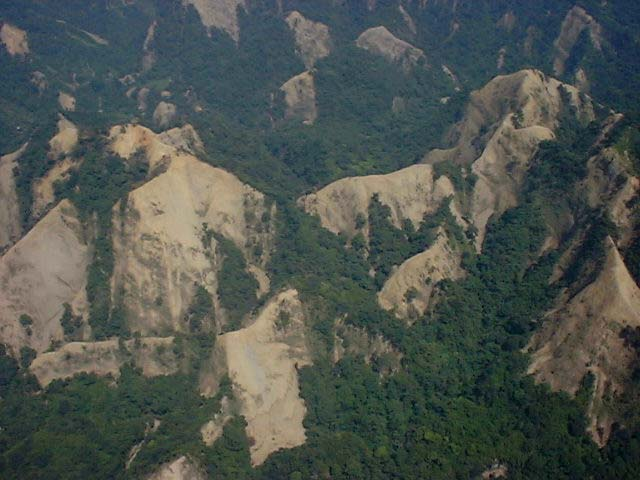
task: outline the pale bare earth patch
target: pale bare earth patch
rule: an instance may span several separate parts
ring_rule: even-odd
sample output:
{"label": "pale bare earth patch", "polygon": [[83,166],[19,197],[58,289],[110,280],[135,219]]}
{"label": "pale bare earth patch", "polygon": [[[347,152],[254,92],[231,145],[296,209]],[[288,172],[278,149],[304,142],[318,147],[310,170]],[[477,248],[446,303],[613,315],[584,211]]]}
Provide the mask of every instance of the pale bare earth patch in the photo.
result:
{"label": "pale bare earth patch", "polygon": [[378,294],[378,303],[384,309],[393,312],[399,319],[410,320],[417,318],[425,313],[429,307],[433,292],[439,282],[445,279],[456,280],[463,277],[464,272],[461,266],[461,255],[450,246],[447,236],[443,229],[439,229],[435,243],[426,250],[408,259],[393,271]]}
{"label": "pale bare earth patch", "polygon": [[7,23],[3,23],[0,29],[0,41],[5,47],[8,53],[13,57],[17,55],[24,56],[30,53],[27,36],[27,32],[13,25]]}
{"label": "pale bare earth patch", "polygon": [[218,337],[217,347],[223,354],[233,386],[234,395],[240,406],[240,412],[247,421],[247,434],[251,441],[251,461],[254,466],[262,464],[270,454],[280,449],[294,447],[302,444],[307,440],[302,422],[306,412],[304,401],[300,398],[297,369],[311,363],[304,331],[304,313],[296,290],[286,290],[273,298],[258,315],[253,324],[245,328]]}
{"label": "pale bare earth patch", "polygon": [[213,419],[204,424],[200,430],[203,442],[207,446],[212,446],[222,434],[225,424],[233,418],[231,403],[229,399],[226,396],[222,398],[220,411],[214,415]]}
{"label": "pale bare earth patch", "polygon": [[312,68],[318,60],[326,57],[330,54],[331,48],[331,40],[328,27],[320,22],[315,22],[306,18],[299,11],[293,11],[285,19],[289,27],[294,33],[298,55],[303,59],[305,66],[308,70]]}
{"label": "pale bare earth patch", "polygon": [[299,119],[305,124],[310,125],[314,123],[318,115],[314,79],[312,73],[307,71],[293,77],[283,84],[279,89],[285,93],[286,112],[285,113],[286,118],[294,118]]}
{"label": "pale bare earth patch", "polygon": [[160,467],[157,471],[146,478],[146,480],[207,480],[207,476],[203,469],[193,460],[184,455],[175,460]]}
{"label": "pale bare earth patch", "polygon": [[161,101],[156,107],[153,114],[153,120],[156,125],[161,128],[166,128],[172,123],[175,118],[177,113],[177,109],[175,105],[167,102]]}
{"label": "pale bare earth patch", "polygon": [[362,33],[355,42],[357,46],[374,54],[379,55],[391,62],[396,62],[402,65],[403,69],[409,70],[417,65],[418,61],[425,58],[424,52],[407,42],[397,38],[384,26],[377,26],[369,29]]}
{"label": "pale bare earth patch", "polygon": [[[13,354],[17,356],[21,346],[28,346],[41,353],[49,347],[52,340],[62,340],[63,335],[59,320],[63,312],[63,303],[70,303],[77,315],[82,315],[87,309],[85,294],[86,273],[91,257],[85,234],[74,207],[68,200],[63,200],[42,219],[19,241],[0,258],[0,341],[8,345]],[[21,314],[28,314],[34,323],[27,329],[19,322]]]}
{"label": "pale bare earth patch", "polygon": [[34,202],[32,206],[32,217],[37,219],[45,212],[48,207],[54,203],[55,199],[55,194],[54,187],[56,182],[66,180],[73,169],[77,168],[78,162],[68,157],[56,163],[42,178],[35,181],[33,185],[33,192]]}
{"label": "pale bare earth patch", "polygon": [[409,219],[417,229],[426,215],[435,213],[444,200],[454,195],[453,184],[445,175],[435,179],[432,165],[418,164],[384,175],[374,175],[358,177],[348,177],[332,183],[316,192],[300,198],[297,203],[308,212],[320,218],[323,227],[337,234],[343,233],[349,240],[362,231],[368,239],[368,210],[372,197],[377,194],[380,202],[391,209],[391,221],[396,228],[402,228],[403,220]]}
{"label": "pale bare earth patch", "polygon": [[606,241],[606,257],[605,264],[595,280],[572,298],[561,297],[556,308],[547,314],[544,324],[532,338],[527,349],[533,356],[528,371],[539,382],[548,383],[553,391],[564,391],[572,395],[576,394],[585,375],[590,372],[595,376],[593,396],[587,413],[590,419],[588,430],[594,440],[602,447],[607,442],[615,418],[603,405],[603,399],[608,398],[614,402],[630,380],[630,366],[635,354],[624,342],[620,335],[624,327],[640,328],[640,290],[629,273],[613,241],[608,237]]}
{"label": "pale bare earth patch", "polygon": [[599,51],[602,46],[602,28],[599,23],[582,8],[578,6],[574,6],[568,12],[562,24],[560,32],[554,43],[556,51],[556,55],[553,62],[554,74],[559,76],[564,74],[565,70],[565,64],[570,55],[573,48],[577,42],[580,35],[585,29],[589,31],[589,36],[593,46]]}
{"label": "pale bare earth patch", "polygon": [[[251,270],[264,287],[266,274],[262,274],[272,251],[275,205],[268,206],[263,194],[243,183],[230,173],[202,162],[187,151],[200,146],[200,141],[189,126],[158,135],[143,127],[131,126],[115,127],[110,132],[111,149],[128,161],[147,161],[153,174],[150,180],[129,194],[125,205],[114,207],[113,231],[115,262],[113,291],[123,291],[131,329],[146,335],[164,335],[185,329],[184,315],[192,300],[196,285],[201,285],[211,294],[218,314],[217,277],[221,259],[217,251],[217,242],[204,228],[231,240],[243,253]],[[263,224],[263,217],[270,217],[269,223]]]}
{"label": "pale bare earth patch", "polygon": [[77,127],[63,116],[59,114],[59,118],[57,124],[58,132],[49,142],[49,155],[53,158],[59,158],[65,155],[69,155],[77,145],[79,137],[79,131]]}
{"label": "pale bare earth patch", "polygon": [[73,342],[63,345],[59,350],[40,354],[33,361],[29,368],[36,377],[42,387],[47,387],[53,380],[70,378],[80,373],[94,374],[98,376],[110,376],[117,379],[120,375],[120,369],[125,362],[131,360],[135,366],[141,368],[144,375],[148,377],[174,374],[178,369],[178,363],[172,349],[174,337],[156,338],[150,337],[123,341],[116,339],[94,342]]}
{"label": "pale bare earth patch", "polygon": [[16,189],[14,174],[14,170],[20,157],[28,147],[25,143],[21,148],[14,152],[0,157],[0,251],[9,246],[19,239],[22,232],[22,225],[19,204]]}
{"label": "pale bare earth patch", "polygon": [[58,102],[61,108],[66,111],[71,111],[71,112],[75,111],[76,107],[76,99],[70,94],[60,91],[58,97]]}
{"label": "pale bare earth patch", "polygon": [[238,7],[242,7],[246,12],[246,4],[245,0],[181,0],[184,6],[192,5],[199,14],[202,24],[209,29],[213,28],[220,29],[228,33],[236,43],[239,41],[240,31],[238,23]]}

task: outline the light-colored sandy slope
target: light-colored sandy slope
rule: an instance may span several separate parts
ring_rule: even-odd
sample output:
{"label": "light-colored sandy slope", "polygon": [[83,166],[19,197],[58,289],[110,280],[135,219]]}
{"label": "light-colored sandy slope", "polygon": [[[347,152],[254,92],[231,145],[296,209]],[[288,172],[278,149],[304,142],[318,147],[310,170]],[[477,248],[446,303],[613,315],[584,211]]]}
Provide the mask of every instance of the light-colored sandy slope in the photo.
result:
{"label": "light-colored sandy slope", "polygon": [[146,478],[146,480],[207,480],[207,476],[204,471],[196,462],[185,456],[182,456],[174,461],[163,465],[155,472]]}
{"label": "light-colored sandy slope", "polygon": [[580,192],[587,202],[588,206],[595,209],[602,207],[608,212],[610,218],[618,228],[618,245],[624,248],[634,236],[638,222],[637,208],[633,199],[640,195],[640,180],[629,173],[631,162],[628,152],[619,152],[614,148],[605,148],[588,160],[587,167],[587,175],[581,186]]}
{"label": "light-colored sandy slope", "polygon": [[534,156],[541,141],[553,138],[561,114],[573,106],[579,120],[586,122],[593,120],[594,114],[591,99],[580,95],[575,87],[564,84],[535,70],[524,70],[513,74],[496,77],[480,90],[473,92],[463,120],[455,129],[456,143],[452,149],[431,151],[424,161],[431,163],[448,160],[463,165],[472,165],[472,171],[478,178],[474,187],[471,216],[477,231],[476,246],[479,251],[483,242],[487,223],[492,216],[499,216],[507,209],[516,205],[519,191],[530,161]]}
{"label": "light-colored sandy slope", "polygon": [[314,124],[318,114],[317,109],[315,88],[313,75],[309,70],[293,77],[283,84],[280,89],[285,95],[286,110],[285,114],[286,118],[293,118],[301,120],[305,124]]}
{"label": "light-colored sandy slope", "polygon": [[142,73],[146,72],[150,70],[156,62],[156,54],[152,46],[155,36],[157,25],[157,21],[154,20],[148,28],[144,43],[143,44]]}
{"label": "light-colored sandy slope", "polygon": [[575,6],[570,9],[562,23],[560,32],[554,43],[556,53],[553,64],[554,74],[559,76],[564,74],[565,68],[565,63],[568,58],[580,35],[584,30],[588,30],[591,42],[596,49],[600,50],[602,43],[602,28],[597,21],[585,11],[582,7]]}
{"label": "light-colored sandy slope", "polygon": [[[131,329],[147,335],[162,335],[185,329],[184,315],[191,302],[196,285],[202,285],[217,299],[217,273],[221,262],[214,238],[208,246],[204,244],[204,223],[212,231],[232,241],[243,253],[249,265],[262,271],[269,258],[273,236],[272,222],[263,225],[262,218],[269,210],[272,219],[275,208],[266,206],[264,195],[239,180],[230,173],[201,162],[191,154],[163,142],[163,137],[138,127],[118,128],[112,131],[112,148],[126,157],[139,150],[146,154],[150,164],[164,163],[166,170],[129,194],[126,205],[114,207],[114,247],[115,251],[114,292],[123,291]],[[130,142],[131,138],[140,140],[138,144]]]}
{"label": "light-colored sandy slope", "polygon": [[385,337],[379,334],[374,336],[368,333],[365,329],[353,326],[345,323],[343,317],[336,322],[334,334],[333,362],[336,363],[346,356],[362,357],[367,364],[375,364],[381,375],[389,375],[398,371],[401,367],[402,353],[395,348]]}
{"label": "light-colored sandy slope", "polygon": [[85,30],[80,30],[96,43],[103,46],[107,46],[109,45],[109,41],[98,35]]}
{"label": "light-colored sandy slope", "polygon": [[66,111],[71,111],[71,112],[75,111],[76,107],[76,98],[71,95],[65,92],[60,91],[58,95],[58,102],[61,108]]}
{"label": "light-colored sandy slope", "polygon": [[112,127],[109,133],[109,139],[110,149],[116,154],[128,161],[133,161],[137,153],[141,154],[149,166],[151,176],[158,170],[166,169],[174,157],[181,153],[185,153],[194,155],[203,151],[203,144],[194,128],[188,124],[179,128],[174,128],[158,134],[145,127],[139,125],[130,124]]}
{"label": "light-colored sandy slope", "polygon": [[250,449],[252,465],[260,465],[272,453],[280,449],[294,447],[302,444],[307,440],[302,422],[306,411],[304,401],[300,398],[297,369],[311,362],[306,343],[304,331],[304,313],[296,290],[288,290],[279,294],[264,307],[251,326],[218,337],[217,347],[224,352],[229,376],[233,383],[234,395],[240,404],[240,412],[247,421],[247,434],[252,441]]}
{"label": "light-colored sandy slope", "polygon": [[117,378],[120,374],[120,369],[124,363],[130,360],[137,367],[141,368],[144,375],[149,377],[174,374],[179,367],[173,349],[173,337],[157,338],[151,337],[124,341],[121,349],[118,339],[95,342],[75,342],[67,343],[58,350],[51,352],[42,353],[35,358],[29,368],[36,377],[41,386],[45,387],[55,380],[70,378],[79,373],[86,373]]}
{"label": "light-colored sandy slope", "polygon": [[392,62],[396,62],[401,64],[405,70],[409,70],[417,64],[420,59],[424,58],[424,52],[410,44],[396,37],[384,26],[379,26],[368,29],[361,34],[356,41],[357,46],[374,54],[379,55]]}
{"label": "light-colored sandy slope", "polygon": [[245,0],[182,0],[183,6],[191,5],[195,8],[199,15],[202,23],[205,27],[220,29],[228,33],[236,43],[239,41],[240,31],[238,21],[238,17],[237,8],[241,7],[246,10],[246,4]]}
{"label": "light-colored sandy slope", "polygon": [[37,87],[40,94],[45,91],[48,87],[48,83],[47,78],[45,74],[39,71],[34,71],[31,77],[30,82]]}
{"label": "light-colored sandy slope", "polygon": [[503,15],[497,23],[497,26],[511,32],[516,25],[518,20],[514,12],[510,10]]}
{"label": "light-colored sandy slope", "polygon": [[329,55],[331,50],[331,40],[328,26],[324,24],[307,19],[299,11],[293,11],[285,19],[290,29],[293,31],[296,44],[296,51],[303,61],[307,69],[311,69],[319,59],[323,58]]}
{"label": "light-colored sandy slope", "polygon": [[36,180],[33,184],[33,194],[32,217],[38,219],[55,200],[55,194],[54,187],[56,182],[65,180],[73,169],[77,168],[79,163],[68,157],[55,164],[43,177]]}
{"label": "light-colored sandy slope", "polygon": [[461,260],[461,254],[450,247],[446,233],[440,228],[435,243],[423,252],[408,259],[397,268],[386,281],[382,289],[378,294],[378,302],[383,309],[394,312],[398,318],[409,320],[416,318],[424,314],[428,309],[434,289],[440,281],[447,279],[454,280],[461,278],[464,274],[460,264]]}
{"label": "light-colored sandy slope", "polygon": [[613,241],[607,237],[606,244],[606,260],[603,268],[594,281],[571,299],[561,298],[557,308],[549,313],[543,325],[530,342],[528,349],[533,355],[528,373],[534,375],[537,382],[547,382],[554,391],[562,390],[574,395],[579,388],[583,378],[589,371],[596,377],[594,395],[588,412],[591,419],[590,432],[596,442],[602,445],[607,442],[613,420],[612,416],[601,407],[603,399],[610,396],[615,402],[615,395],[622,391],[631,373],[630,365],[635,353],[625,346],[620,334],[624,327],[640,327],[640,290],[629,273]]}
{"label": "light-colored sandy slope", "polygon": [[0,29],[0,41],[5,47],[8,53],[12,56],[20,55],[23,56],[29,54],[29,48],[27,36],[27,32],[13,25],[7,23],[3,23]]}
{"label": "light-colored sandy slope", "polygon": [[14,152],[0,157],[0,251],[12,244],[20,237],[22,230],[20,211],[17,195],[14,174],[14,170],[20,157],[25,151],[27,144],[24,144],[20,149]]}
{"label": "light-colored sandy slope", "polygon": [[172,123],[175,118],[177,113],[177,109],[175,105],[167,102],[161,101],[156,107],[153,113],[153,120],[156,125],[161,128],[166,128]]}
{"label": "light-colored sandy slope", "polygon": [[70,154],[77,144],[79,136],[79,132],[77,127],[63,116],[59,114],[59,119],[57,123],[58,132],[56,134],[49,142],[49,155],[53,158],[58,158],[62,156]]}
{"label": "light-colored sandy slope", "polygon": [[[69,201],[63,200],[41,220],[28,233],[0,258],[0,342],[8,344],[15,355],[22,346],[28,346],[39,352],[45,351],[53,340],[62,340],[62,330],[59,320],[63,312],[63,303],[70,303],[80,315],[86,306],[85,301],[86,270],[91,258],[82,227],[78,219],[76,210]],[[19,318],[24,313],[33,319],[30,336],[20,323]]]}
{"label": "light-colored sandy slope", "polygon": [[222,434],[225,424],[233,418],[231,403],[228,397],[224,396],[221,400],[221,404],[219,412],[214,415],[213,419],[204,424],[200,430],[203,442],[208,446],[212,446]]}
{"label": "light-colored sandy slope", "polygon": [[[409,219],[415,227],[419,226],[425,216],[436,211],[444,199],[454,195],[454,189],[450,180],[444,176],[435,179],[432,165],[418,164],[387,174],[345,178],[332,183],[318,191],[300,198],[298,202],[308,213],[316,215],[320,218],[323,227],[337,234],[341,233],[351,238],[362,230],[368,237],[368,210],[372,197],[377,194],[380,202],[391,209],[391,222],[398,228],[402,227],[403,220]],[[357,229],[358,217],[365,221],[362,229]]]}

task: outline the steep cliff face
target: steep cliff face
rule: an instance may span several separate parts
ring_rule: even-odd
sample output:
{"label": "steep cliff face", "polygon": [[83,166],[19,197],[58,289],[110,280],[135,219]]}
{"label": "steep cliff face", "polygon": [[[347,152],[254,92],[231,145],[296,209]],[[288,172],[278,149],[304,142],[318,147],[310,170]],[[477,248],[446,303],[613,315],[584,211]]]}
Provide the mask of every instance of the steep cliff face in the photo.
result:
{"label": "steep cliff face", "polygon": [[24,56],[30,53],[27,35],[27,32],[15,26],[4,22],[0,28],[0,41],[4,46],[11,57],[19,56]]}
{"label": "steep cliff face", "polygon": [[554,74],[560,76],[565,73],[565,64],[569,57],[580,36],[583,31],[587,30],[592,44],[596,49],[600,50],[602,45],[602,28],[599,23],[582,8],[578,6],[574,6],[568,12],[561,26],[560,32],[554,43],[556,54],[553,62]]}
{"label": "steep cliff face", "polygon": [[422,316],[427,310],[430,305],[433,292],[439,282],[446,279],[455,280],[462,278],[464,274],[461,264],[461,253],[452,248],[444,230],[440,229],[435,243],[426,250],[408,259],[397,268],[386,281],[382,289],[378,294],[378,302],[383,309],[391,311],[399,318],[412,320]]}
{"label": "steep cliff face", "polygon": [[127,340],[120,345],[118,339],[95,342],[73,342],[66,344],[58,350],[40,354],[34,359],[29,368],[36,377],[42,388],[48,386],[53,380],[69,378],[80,373],[85,373],[119,378],[121,366],[128,361],[132,361],[135,366],[141,369],[144,375],[149,377],[174,374],[178,369],[178,363],[173,352],[173,337],[161,338],[148,337],[136,340]]}
{"label": "steep cliff face", "polygon": [[620,332],[626,327],[640,327],[640,290],[630,275],[613,241],[608,237],[606,241],[606,259],[603,267],[593,282],[571,298],[560,297],[557,308],[548,314],[541,328],[533,337],[527,349],[534,355],[528,373],[535,376],[536,381],[548,383],[554,391],[563,390],[575,396],[585,375],[590,373],[596,378],[588,414],[591,421],[588,429],[594,440],[600,445],[607,443],[615,417],[611,407],[630,379],[631,365],[637,354],[625,344]]}
{"label": "steep cliff face", "polygon": [[[80,316],[86,309],[85,291],[87,267],[91,259],[90,251],[86,236],[73,205],[66,200],[59,203],[20,240],[0,258],[0,341],[10,347],[16,356],[22,346],[27,346],[39,352],[45,351],[53,340],[62,340],[62,328],[59,321],[64,309],[62,304],[69,303]],[[30,320],[21,322],[21,315],[28,315]]]}
{"label": "steep cliff face", "polygon": [[536,153],[540,142],[555,138],[554,130],[558,127],[561,116],[575,114],[580,121],[585,123],[595,119],[591,99],[580,94],[575,88],[548,77],[535,70],[525,70],[506,76],[498,76],[481,89],[473,92],[463,120],[454,131],[456,141],[453,149],[432,151],[424,158],[427,163],[450,161],[462,165],[471,165],[471,170],[477,177],[472,195],[470,214],[473,224],[477,228],[476,249],[481,250],[488,221],[517,204],[517,198],[530,161]]}
{"label": "steep cliff face", "polygon": [[14,173],[18,161],[27,146],[26,144],[18,150],[14,152],[0,157],[0,252],[15,242],[20,236],[22,229],[19,205],[16,189]]}
{"label": "steep cliff face", "polygon": [[209,29],[215,28],[225,31],[237,43],[240,37],[240,30],[238,22],[238,11],[239,6],[246,10],[246,4],[245,0],[182,0],[183,5],[188,6],[193,6],[199,15],[203,25]]}
{"label": "steep cliff face", "polygon": [[357,46],[374,54],[379,55],[391,62],[398,63],[407,71],[416,66],[420,60],[425,58],[423,51],[415,47],[409,43],[396,37],[384,26],[379,26],[368,29],[360,35],[356,41]]}
{"label": "steep cliff face", "polygon": [[296,45],[296,52],[302,59],[307,69],[312,69],[317,61],[329,55],[331,50],[331,41],[329,29],[326,25],[306,18],[299,11],[293,11],[285,19],[288,26],[294,33]]}
{"label": "steep cliff face", "polygon": [[191,154],[172,145],[178,143],[175,134],[157,135],[133,126],[125,130],[122,137],[115,136],[112,144],[115,151],[130,158],[138,150],[144,153],[152,171],[165,170],[129,194],[126,200],[114,209],[113,233],[115,258],[113,291],[121,296],[127,309],[130,328],[145,335],[155,335],[184,330],[184,315],[191,302],[196,286],[201,285],[217,300],[217,273],[221,262],[213,232],[233,242],[239,248],[258,280],[264,282],[264,267],[270,256],[273,233],[272,220],[275,207],[267,205],[264,195],[241,182],[230,173],[203,163]]}
{"label": "steep cliff face", "polygon": [[374,175],[359,177],[350,177],[339,180],[314,193],[301,197],[298,202],[308,213],[316,215],[320,218],[323,227],[337,234],[344,234],[347,238],[351,238],[361,231],[368,237],[368,210],[372,197],[376,194],[380,202],[391,209],[391,220],[394,226],[401,228],[404,220],[410,220],[417,228],[425,216],[434,213],[444,200],[455,194],[451,180],[444,176],[436,178],[431,165],[415,165],[386,175]]}
{"label": "steep cliff face", "polygon": [[[303,309],[296,290],[289,289],[275,296],[260,312],[250,326],[218,337],[216,348],[226,367],[229,377],[233,383],[233,392],[240,405],[240,412],[247,421],[247,434],[250,439],[251,462],[254,466],[262,464],[271,453],[283,448],[291,448],[302,444],[307,440],[302,422],[306,412],[304,401],[300,398],[297,369],[311,363],[305,333]],[[214,393],[205,387],[204,394]]]}
{"label": "steep cliff face", "polygon": [[307,71],[293,77],[283,84],[280,89],[285,95],[286,110],[285,114],[286,118],[291,118],[300,120],[305,124],[310,125],[314,123],[318,115],[314,78],[311,72]]}

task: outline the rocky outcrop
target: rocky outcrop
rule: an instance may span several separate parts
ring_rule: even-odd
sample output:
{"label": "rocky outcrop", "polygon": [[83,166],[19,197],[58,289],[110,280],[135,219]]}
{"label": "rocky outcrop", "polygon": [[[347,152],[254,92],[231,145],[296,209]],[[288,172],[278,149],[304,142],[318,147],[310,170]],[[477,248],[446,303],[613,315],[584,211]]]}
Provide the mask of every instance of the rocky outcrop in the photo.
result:
{"label": "rocky outcrop", "polygon": [[32,362],[29,369],[36,377],[42,387],[47,387],[53,380],[70,378],[80,373],[85,373],[118,378],[123,364],[130,361],[137,367],[142,369],[143,375],[150,377],[175,373],[178,369],[178,363],[173,350],[173,337],[165,338],[146,338],[127,340],[121,344],[117,339],[95,342],[75,342],[67,343],[58,350],[40,354]]}
{"label": "rocky outcrop", "polygon": [[350,177],[339,180],[314,193],[301,197],[298,202],[308,213],[316,215],[320,218],[323,227],[337,234],[344,234],[348,239],[352,238],[359,232],[363,232],[368,238],[368,211],[372,196],[377,195],[380,202],[390,208],[392,224],[398,228],[402,228],[403,221],[408,218],[417,229],[425,216],[434,213],[444,200],[454,195],[454,186],[445,175],[436,179],[432,165],[419,164],[385,175],[374,175],[359,177]]}
{"label": "rocky outcrop", "polygon": [[146,478],[146,480],[207,480],[207,476],[203,468],[194,461],[186,456],[182,456],[174,461],[163,465],[157,471]]}
{"label": "rocky outcrop", "polygon": [[447,236],[443,229],[439,229],[435,243],[426,250],[408,259],[393,271],[378,294],[378,303],[384,309],[392,312],[399,318],[407,320],[413,320],[423,315],[427,310],[431,302],[432,295],[439,282],[446,279],[455,280],[462,278],[465,273],[461,267],[461,254],[451,247]]}
{"label": "rocky outcrop", "polygon": [[160,128],[166,128],[173,122],[175,118],[177,113],[177,109],[175,105],[167,102],[161,101],[156,107],[153,113],[153,123]]}
{"label": "rocky outcrop", "polygon": [[0,28],[0,41],[5,47],[10,56],[15,57],[16,55],[20,56],[24,56],[30,53],[27,36],[27,32],[13,25],[4,22]]}
{"label": "rocky outcrop", "polygon": [[63,110],[73,112],[76,108],[76,98],[71,95],[67,93],[63,92],[59,92],[58,98],[58,102],[60,106]]}
{"label": "rocky outcrop", "polygon": [[[69,303],[80,316],[86,309],[86,296],[85,291],[87,267],[91,259],[90,250],[75,208],[68,200],[61,202],[33,227],[28,233],[0,258],[0,342],[8,345],[13,354],[17,355],[21,347],[27,346],[39,352],[45,351],[50,345],[52,340],[61,340],[63,336],[59,320],[63,312],[63,303]],[[20,320],[22,315],[28,315],[30,324],[24,324]]]}
{"label": "rocky outcrop", "polygon": [[572,395],[576,394],[585,375],[590,372],[595,378],[592,398],[588,413],[590,420],[589,431],[596,442],[601,446],[607,442],[615,417],[609,406],[604,405],[605,400],[615,403],[616,398],[630,380],[632,362],[636,354],[630,347],[626,346],[621,334],[624,327],[640,328],[640,290],[629,273],[613,241],[607,238],[605,247],[606,255],[604,266],[593,282],[571,298],[561,297],[556,308],[549,312],[541,328],[531,340],[528,349],[532,354],[532,362],[527,373],[534,375],[537,382],[546,382],[555,391],[564,391]]}
{"label": "rocky outcrop", "polygon": [[182,0],[183,5],[187,6],[191,5],[195,8],[204,26],[209,29],[213,28],[225,31],[236,43],[239,41],[240,33],[237,9],[241,7],[246,10],[246,0]]}
{"label": "rocky outcrop", "polygon": [[232,241],[244,255],[247,262],[255,271],[263,271],[271,251],[273,228],[271,220],[265,223],[263,218],[273,218],[275,207],[268,206],[263,194],[241,182],[232,174],[199,161],[193,154],[175,147],[177,134],[157,135],[141,126],[115,127],[111,133],[112,149],[129,161],[134,161],[136,151],[149,163],[153,178],[129,194],[125,202],[114,207],[113,233],[115,258],[114,281],[114,292],[122,293],[130,328],[145,335],[166,335],[173,331],[185,331],[184,315],[192,300],[196,285],[202,285],[217,300],[217,274],[221,261],[213,233]]}
{"label": "rocky outcrop", "polygon": [[280,90],[284,92],[286,108],[285,117],[288,118],[301,120],[305,124],[309,125],[314,123],[318,114],[317,109],[314,79],[312,73],[307,71],[293,77],[286,82],[281,86]]}
{"label": "rocky outcrop", "polygon": [[14,152],[0,157],[0,251],[13,244],[20,236],[22,232],[22,227],[20,211],[20,205],[18,200],[14,175],[14,171],[17,166],[17,162],[26,149],[27,143],[18,150]]}
{"label": "rocky outcrop", "polygon": [[430,163],[448,161],[461,165],[471,165],[471,170],[477,177],[472,195],[470,216],[477,230],[476,249],[481,249],[487,224],[490,218],[498,216],[517,204],[517,197],[530,161],[534,156],[541,141],[552,139],[561,115],[572,109],[580,121],[586,123],[594,119],[593,107],[590,99],[580,94],[575,88],[548,77],[535,70],[524,70],[514,74],[496,77],[480,90],[473,92],[463,120],[454,130],[455,147],[446,151],[435,150],[426,155],[425,162]]}
{"label": "rocky outcrop", "polygon": [[306,18],[299,11],[292,11],[286,18],[286,22],[294,34],[296,45],[296,51],[303,61],[307,69],[311,69],[317,61],[329,55],[331,48],[331,40],[328,27],[320,22],[315,22]]}
{"label": "rocky outcrop", "polygon": [[[296,290],[287,290],[273,297],[260,312],[251,326],[219,336],[216,347],[226,366],[229,377],[233,383],[233,392],[240,405],[240,412],[245,418],[248,424],[246,429],[250,442],[251,461],[254,466],[262,464],[270,454],[280,449],[298,446],[304,443],[306,438],[303,422],[306,411],[304,401],[300,398],[297,369],[311,363],[305,337],[303,309]],[[203,392],[212,395],[212,390]]]}
{"label": "rocky outcrop", "polygon": [[415,47],[409,43],[397,38],[384,26],[377,26],[369,29],[362,33],[355,42],[357,46],[374,54],[379,55],[391,62],[398,63],[407,71],[416,66],[420,60],[425,58],[423,51]]}
{"label": "rocky outcrop", "polygon": [[79,132],[77,127],[63,116],[59,114],[59,119],[57,123],[58,132],[49,142],[49,155],[53,158],[58,158],[71,153],[78,143],[79,136]]}
{"label": "rocky outcrop", "polygon": [[585,11],[582,7],[574,6],[568,12],[561,26],[560,32],[554,43],[556,52],[553,64],[554,74],[560,76],[564,74],[565,70],[565,63],[569,57],[582,32],[587,29],[592,44],[596,49],[600,50],[602,45],[602,28],[596,20]]}

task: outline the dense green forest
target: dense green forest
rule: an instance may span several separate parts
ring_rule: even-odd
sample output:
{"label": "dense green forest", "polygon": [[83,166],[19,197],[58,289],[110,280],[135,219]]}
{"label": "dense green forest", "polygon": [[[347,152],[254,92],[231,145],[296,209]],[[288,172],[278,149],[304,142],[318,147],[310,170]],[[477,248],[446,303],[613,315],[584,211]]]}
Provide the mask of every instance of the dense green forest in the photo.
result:
{"label": "dense green forest", "polygon": [[[638,116],[640,5],[633,1],[580,1],[607,33],[601,50],[595,49],[584,32],[569,57],[561,80],[572,82],[578,68],[587,70],[599,120],[587,126],[566,111],[553,139],[542,143],[528,168],[517,206],[490,223],[481,254],[472,247],[474,229],[463,230],[450,213],[448,200],[416,228],[408,220],[400,230],[392,225],[390,209],[374,196],[360,223],[369,225],[369,239],[359,233],[349,242],[321,227],[320,220],[302,211],[295,199],[342,177],[390,172],[419,162],[427,151],[451,145],[450,127],[462,118],[471,93],[496,75],[533,67],[552,74],[554,40],[572,1],[494,1],[428,2],[423,10],[414,2],[404,2],[418,29],[412,34],[394,1],[380,1],[372,12],[364,2],[285,1],[285,11],[295,10],[330,27],[333,52],[313,67],[319,117],[313,126],[285,119],[279,86],[305,68],[276,2],[253,0],[237,14],[241,35],[237,44],[226,33],[206,31],[195,9],[176,1],[59,0],[7,1],[0,6],[0,21],[14,23],[29,32],[30,57],[14,57],[0,49],[0,154],[8,153],[29,142],[14,174],[23,230],[34,226],[33,185],[57,162],[48,152],[58,116],[57,93],[73,84],[78,108],[63,114],[81,128],[80,143],[70,155],[81,162],[55,189],[56,200],[70,199],[93,243],[87,278],[88,320],[94,340],[137,338],[128,330],[126,307],[119,292],[110,292],[114,265],[112,226],[115,205],[125,212],[128,192],[149,179],[146,162],[125,162],[108,152],[104,139],[110,126],[133,121],[157,129],[150,108],[142,110],[121,78],[135,72],[137,86],[149,88],[148,104],[155,105],[170,90],[178,112],[173,125],[192,124],[205,144],[202,160],[230,171],[277,204],[275,247],[267,268],[273,292],[296,287],[305,306],[313,364],[299,368],[300,395],[306,404],[306,444],[274,453],[260,467],[252,468],[246,419],[236,414],[211,448],[201,442],[200,427],[219,411],[222,397],[234,395],[230,379],[223,378],[217,394],[209,400],[198,393],[199,376],[214,347],[217,322],[212,294],[198,283],[184,319],[187,331],[177,336],[174,349],[184,367],[177,374],[148,378],[129,361],[117,379],[81,374],[41,389],[28,367],[36,352],[27,348],[17,360],[0,343],[0,478],[32,479],[142,478],[183,453],[198,461],[212,479],[474,479],[495,462],[507,465],[509,479],[635,479],[640,473],[640,416],[634,403],[640,391],[640,362],[634,367],[632,384],[624,397],[626,428],[616,424],[610,442],[601,450],[585,433],[593,377],[586,376],[575,398],[538,384],[525,373],[530,359],[523,349],[562,289],[578,290],[592,281],[603,262],[605,236],[618,234],[610,218],[581,204],[574,190],[584,176],[608,108],[626,115],[605,141],[627,155],[635,176],[640,172],[640,135]],[[408,325],[380,308],[375,296],[397,264],[431,246],[440,226],[463,252],[464,279],[440,283],[434,308]],[[203,224],[202,243],[221,259],[217,294],[227,319],[223,333],[237,329],[263,304],[255,297],[258,286],[239,247]],[[406,72],[355,46],[354,40],[364,29],[383,24],[427,53],[429,67]],[[367,362],[363,355],[348,355],[334,363],[335,319],[384,338],[402,354],[401,369],[390,375],[383,357]],[[552,271],[569,244],[539,256],[550,220],[568,210],[581,222],[571,234],[585,236],[560,282],[549,283]],[[434,165],[436,176],[447,175],[462,196],[471,193],[476,177],[452,162]],[[159,22],[152,45],[157,57],[152,69],[140,69],[141,50],[150,21]],[[640,282],[640,234],[622,252],[631,274]],[[76,341],[80,322],[65,303],[61,321],[65,340]],[[41,93],[31,81],[33,71],[45,72],[49,87]],[[640,333],[625,329],[625,343],[640,353]],[[506,11],[519,19],[511,29],[497,26]],[[143,445],[129,469],[123,469],[132,446]],[[503,69],[496,71],[496,52],[507,46]],[[92,41],[85,30],[109,39],[109,46]],[[402,112],[391,109],[396,96],[405,99]],[[458,86],[441,69],[444,64],[456,73]],[[27,315],[20,322],[29,330],[33,322]],[[531,49],[523,55],[523,44],[531,37]],[[156,419],[160,427],[147,433]]]}

